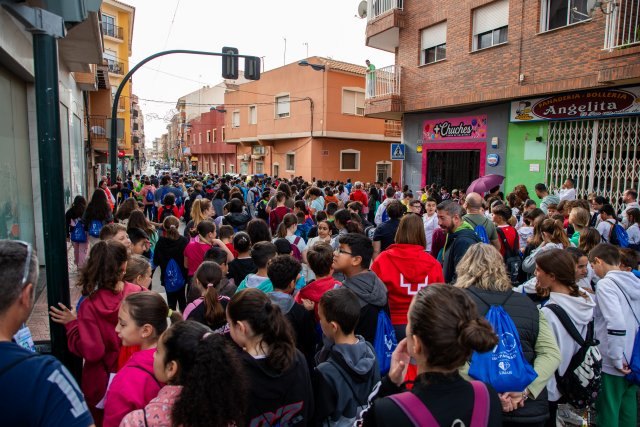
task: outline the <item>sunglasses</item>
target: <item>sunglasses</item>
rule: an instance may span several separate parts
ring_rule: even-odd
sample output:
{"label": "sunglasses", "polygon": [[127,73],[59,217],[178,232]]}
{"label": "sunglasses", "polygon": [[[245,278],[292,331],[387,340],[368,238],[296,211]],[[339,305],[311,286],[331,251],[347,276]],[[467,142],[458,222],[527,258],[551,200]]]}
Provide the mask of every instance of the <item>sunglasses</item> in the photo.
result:
{"label": "sunglasses", "polygon": [[32,246],[30,243],[22,241],[16,241],[27,248],[27,255],[24,262],[23,273],[21,282],[21,286],[24,287],[27,283],[28,278],[30,270],[30,267],[33,250]]}

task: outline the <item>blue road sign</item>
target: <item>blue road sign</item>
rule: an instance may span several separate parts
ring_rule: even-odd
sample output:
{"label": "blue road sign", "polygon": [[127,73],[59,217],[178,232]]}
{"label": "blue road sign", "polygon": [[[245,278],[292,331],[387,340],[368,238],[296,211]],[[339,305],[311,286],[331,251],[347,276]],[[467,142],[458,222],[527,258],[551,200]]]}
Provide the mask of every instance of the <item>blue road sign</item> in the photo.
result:
{"label": "blue road sign", "polygon": [[391,147],[391,160],[405,160],[405,145],[400,143],[393,144],[392,142]]}

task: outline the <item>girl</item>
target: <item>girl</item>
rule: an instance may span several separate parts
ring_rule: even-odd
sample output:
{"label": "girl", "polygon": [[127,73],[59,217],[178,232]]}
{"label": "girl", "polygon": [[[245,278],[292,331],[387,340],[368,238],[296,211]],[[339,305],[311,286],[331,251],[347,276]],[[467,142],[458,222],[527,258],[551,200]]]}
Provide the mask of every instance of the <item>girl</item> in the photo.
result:
{"label": "girl", "polygon": [[[286,424],[290,426],[300,426],[311,425],[311,415],[313,398],[309,372],[304,356],[296,349],[291,325],[282,313],[279,306],[272,304],[268,296],[258,289],[246,289],[234,295],[227,307],[226,313],[232,339],[243,351],[241,358],[249,380],[248,406],[243,425],[259,425],[265,423],[272,425]],[[286,412],[281,411],[283,407],[289,408]]]}
{"label": "girl", "polygon": [[119,205],[115,217],[118,223],[120,223],[128,227],[129,216],[133,211],[138,210],[137,199],[130,197]]}
{"label": "girl", "polygon": [[156,190],[149,179],[144,180],[144,185],[140,192],[141,199],[144,205],[144,213],[146,217],[150,220],[154,220],[153,212],[155,197],[155,192]]}
{"label": "girl", "polygon": [[274,242],[279,238],[286,238],[290,244],[296,246],[302,258],[298,260],[306,263],[306,252],[307,246],[302,237],[294,235],[296,233],[298,224],[297,217],[294,213],[288,213],[283,217],[282,221],[279,225],[275,236],[272,242]]}
{"label": "girl", "polygon": [[251,252],[251,243],[249,235],[245,232],[237,232],[233,238],[233,243],[234,249],[238,252],[238,256],[228,264],[228,275],[230,279],[233,279],[234,284],[240,284],[246,277],[249,274],[257,272],[257,268],[251,257],[250,250]]}
{"label": "girl", "polygon": [[627,228],[627,232],[629,240],[629,248],[635,249],[636,251],[640,251],[640,210],[636,208],[631,208],[626,213],[628,219],[629,227]]}
{"label": "girl", "polygon": [[146,232],[149,238],[151,245],[150,250],[152,255],[155,250],[155,247],[157,243],[159,238],[157,230],[153,223],[146,218],[143,212],[139,210],[135,210],[130,214],[128,224],[128,230],[134,228],[138,228]]}
{"label": "girl", "polygon": [[322,220],[318,222],[317,231],[318,235],[309,239],[307,246],[310,248],[314,245],[319,242],[325,242],[331,244],[332,240],[331,231],[331,226],[327,220]]}
{"label": "girl", "polygon": [[[538,287],[550,293],[549,302],[541,309],[550,325],[560,349],[561,359],[560,365],[556,371],[559,376],[564,375],[574,354],[580,350],[580,346],[571,336],[558,317],[557,310],[565,312],[571,320],[574,326],[583,338],[587,337],[588,324],[593,321],[595,304],[589,294],[580,289],[576,283],[575,263],[570,255],[564,250],[554,249],[546,252],[537,257],[535,273],[538,281]],[[558,402],[563,395],[558,389],[555,375],[551,375],[547,385],[550,415],[546,425],[555,427]],[[591,333],[593,338],[593,325],[591,325]]]}
{"label": "girl", "polygon": [[59,309],[51,306],[50,313],[53,321],[65,325],[69,349],[75,354],[84,358],[82,374],[82,389],[96,424],[101,425],[104,411],[96,406],[105,395],[110,374],[117,372],[118,358],[122,344],[115,331],[118,320],[118,311],[121,301],[130,294],[143,291],[143,287],[123,281],[126,269],[128,256],[126,247],[119,242],[111,241],[106,242],[100,241],[91,250],[89,259],[81,271],[77,286],[81,288],[84,299],[80,307],[77,315],[63,304],[59,303]]}
{"label": "girl", "polygon": [[569,213],[568,218],[568,223],[573,226],[574,232],[571,236],[570,241],[576,248],[579,244],[580,234],[588,227],[590,219],[589,211],[581,207],[573,207]]}
{"label": "girl", "polygon": [[261,241],[271,242],[272,238],[271,232],[269,226],[264,220],[260,219],[252,219],[247,225],[246,231],[250,237],[251,245],[253,245]]}
{"label": "girl", "polygon": [[214,214],[214,211],[210,200],[204,198],[200,199],[196,199],[193,203],[191,209],[191,221],[189,221],[185,227],[184,236],[188,238],[196,238],[198,234],[197,227],[199,223],[205,220],[210,220]]}
{"label": "girl", "polygon": [[89,233],[88,239],[91,246],[95,244],[99,241],[99,234],[103,226],[112,222],[113,222],[112,210],[107,201],[106,193],[100,189],[96,189],[93,194],[91,199],[84,213],[82,218]]}
{"label": "girl", "polygon": [[335,217],[334,224],[338,231],[338,235],[333,242],[337,242],[340,236],[349,233],[358,233],[363,234],[363,229],[360,218],[358,215],[351,212],[347,209],[341,209],[336,212],[334,216]]}
{"label": "girl", "polygon": [[222,241],[216,238],[216,228],[212,221],[204,221],[199,224],[197,228],[199,235],[199,241],[190,242],[186,247],[184,251],[184,265],[188,270],[188,274],[189,278],[193,277],[197,269],[202,262],[205,254],[211,247],[218,246],[225,250],[228,257],[227,262],[231,262],[234,258],[232,253]]}
{"label": "girl", "polygon": [[155,292],[145,292],[130,295],[123,300],[118,313],[118,323],[115,330],[122,342],[123,346],[139,346],[140,348],[118,372],[111,383],[107,392],[105,403],[105,414],[103,427],[117,427],[124,416],[132,411],[144,408],[150,400],[156,397],[162,385],[157,381],[153,373],[153,362],[158,340],[167,327],[167,318],[173,323],[181,320],[181,316],[169,309],[163,298]]}
{"label": "girl", "polygon": [[551,249],[565,249],[571,245],[564,230],[562,221],[550,219],[546,219],[539,224],[539,232],[534,234],[534,240],[536,240],[536,236],[541,237],[542,241],[537,248],[533,250],[529,256],[525,258],[522,264],[522,271],[532,274],[535,270],[535,258],[540,254]]}
{"label": "girl", "polygon": [[222,271],[219,265],[211,261],[205,261],[199,267],[194,277],[194,286],[198,288],[201,296],[189,304],[183,313],[186,320],[194,320],[207,326],[217,333],[223,334],[228,332],[228,328],[225,313],[229,298],[224,296],[219,295],[219,288],[222,276]]}
{"label": "girl", "polygon": [[[67,236],[69,236],[78,222],[81,221],[87,205],[86,199],[82,196],[79,195],[74,198],[73,204],[65,214],[67,230]],[[74,262],[78,270],[84,265],[87,255],[89,245],[87,241],[83,242],[75,242],[71,241],[74,251]],[[85,225],[85,233],[86,231],[86,223]]]}
{"label": "girl", "polygon": [[602,238],[599,232],[596,228],[590,227],[582,231],[580,235],[579,240],[578,248],[588,255],[593,248],[602,242]]}
{"label": "girl", "polygon": [[136,427],[145,426],[154,427],[177,426],[202,427],[225,427],[244,425],[243,420],[246,409],[246,382],[244,373],[236,352],[225,338],[211,332],[207,327],[196,322],[178,322],[166,331],[159,340],[153,364],[155,377],[160,382],[166,384],[144,409],[131,412],[122,420],[121,427]]}
{"label": "girl", "polygon": [[138,285],[148,290],[152,281],[152,272],[150,263],[144,256],[138,255],[132,255],[129,259],[124,277],[124,281]]}
{"label": "girl", "polygon": [[[180,223],[177,217],[171,216],[164,220],[163,225],[164,235],[159,239],[154,252],[153,261],[154,265],[159,266],[161,270],[161,285],[165,287],[166,273],[167,268],[170,262],[174,268],[178,267],[186,284],[187,270],[184,266],[184,252],[189,242],[187,238],[180,235],[178,230]],[[172,310],[176,310],[177,305],[182,312],[186,306],[186,300],[184,288],[171,292],[167,292],[167,299],[169,306]]]}
{"label": "girl", "polygon": [[[446,284],[436,284],[419,290],[409,308],[406,331],[407,337],[400,342],[393,354],[389,374],[385,377],[370,408],[364,413],[363,426],[378,426],[423,425],[413,423],[402,406],[412,406],[431,413],[436,422],[427,424],[447,426],[460,425],[471,425],[472,413],[483,408],[474,407],[474,396],[478,393],[487,397],[484,410],[488,412],[485,426],[501,426],[501,406],[497,394],[491,387],[480,382],[466,382],[458,372],[458,368],[470,359],[472,351],[486,352],[494,347],[498,340],[489,323],[479,316],[471,299],[461,290]],[[418,373],[411,391],[406,391],[403,383],[411,357],[416,360]]]}

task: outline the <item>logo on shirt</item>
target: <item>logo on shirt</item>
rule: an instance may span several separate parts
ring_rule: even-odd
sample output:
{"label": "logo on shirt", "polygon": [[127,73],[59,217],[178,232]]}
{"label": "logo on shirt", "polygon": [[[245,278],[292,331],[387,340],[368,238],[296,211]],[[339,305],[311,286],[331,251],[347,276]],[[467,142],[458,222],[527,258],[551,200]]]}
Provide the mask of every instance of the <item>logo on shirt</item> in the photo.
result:
{"label": "logo on shirt", "polygon": [[407,290],[407,294],[410,295],[416,295],[420,290],[428,285],[428,276],[425,277],[424,282],[425,283],[419,283],[415,284],[416,289],[414,291],[414,284],[410,283],[405,283],[404,277],[403,274],[400,274],[400,287],[402,288],[406,288]]}

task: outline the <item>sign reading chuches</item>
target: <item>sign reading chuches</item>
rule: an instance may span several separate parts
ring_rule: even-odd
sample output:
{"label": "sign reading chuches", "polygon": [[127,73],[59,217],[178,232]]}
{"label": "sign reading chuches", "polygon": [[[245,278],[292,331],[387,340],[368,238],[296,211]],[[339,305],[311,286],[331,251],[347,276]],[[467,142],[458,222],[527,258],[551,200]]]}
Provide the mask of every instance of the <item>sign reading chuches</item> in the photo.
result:
{"label": "sign reading chuches", "polygon": [[479,115],[477,116],[455,117],[443,119],[427,120],[423,121],[423,142],[427,143],[432,142],[463,141],[471,141],[486,140],[487,130],[487,115]]}

